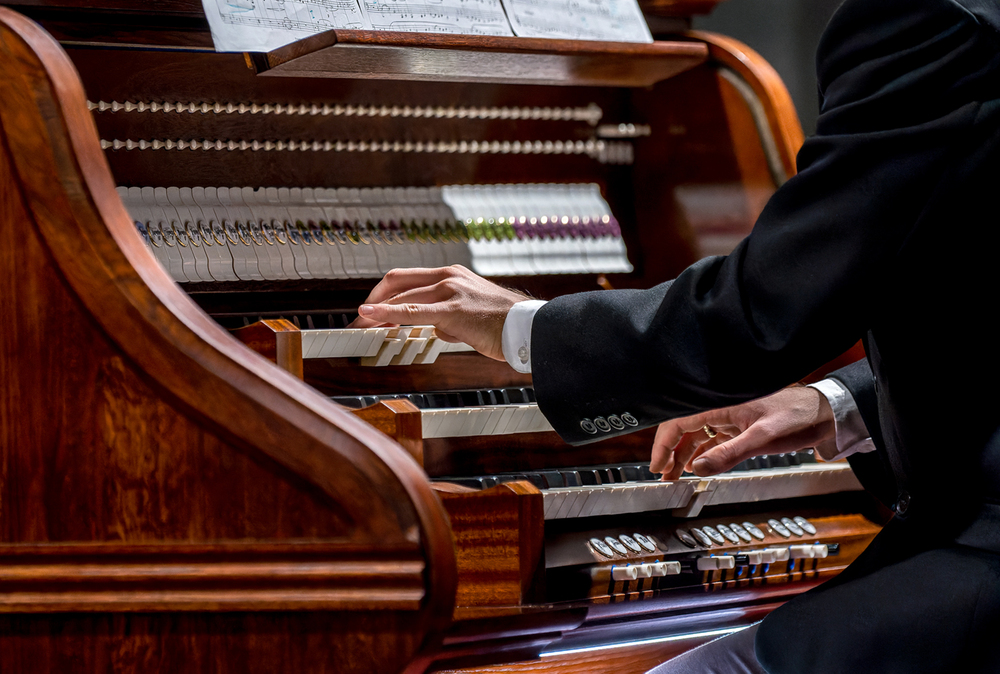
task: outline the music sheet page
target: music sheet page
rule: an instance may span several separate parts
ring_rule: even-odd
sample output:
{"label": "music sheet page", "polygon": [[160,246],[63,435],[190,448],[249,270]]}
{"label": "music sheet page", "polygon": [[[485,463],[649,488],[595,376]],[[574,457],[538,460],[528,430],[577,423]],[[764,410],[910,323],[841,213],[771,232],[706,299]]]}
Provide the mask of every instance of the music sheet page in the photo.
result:
{"label": "music sheet page", "polygon": [[649,43],[653,41],[637,0],[502,0],[515,35],[523,37],[551,38]]}
{"label": "music sheet page", "polygon": [[239,51],[266,52],[314,34],[332,29],[356,29],[575,39],[648,42],[652,39],[636,0],[202,0],[217,51]]}
{"label": "music sheet page", "polygon": [[246,51],[260,52],[269,51],[311,35],[331,29],[371,29],[371,25],[359,7],[357,0],[202,0],[217,52]]}
{"label": "music sheet page", "polygon": [[427,0],[416,2],[409,0],[359,0],[362,11],[374,29],[379,30],[512,36],[512,31],[499,0]]}

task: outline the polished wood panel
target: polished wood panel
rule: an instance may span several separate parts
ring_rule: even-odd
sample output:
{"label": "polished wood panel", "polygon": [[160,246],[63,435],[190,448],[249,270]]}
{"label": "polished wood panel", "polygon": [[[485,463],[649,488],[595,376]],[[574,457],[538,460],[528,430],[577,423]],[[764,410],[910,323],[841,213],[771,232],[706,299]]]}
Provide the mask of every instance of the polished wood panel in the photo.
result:
{"label": "polished wood panel", "polygon": [[249,348],[258,353],[285,370],[301,379],[303,375],[302,336],[298,328],[290,321],[279,319],[265,319],[248,326],[231,330],[232,334]]}
{"label": "polished wood panel", "polygon": [[[119,200],[75,71],[59,46],[33,23],[0,7],[0,239],[0,270],[7,327],[1,332],[0,367],[6,386],[0,402],[0,509],[0,555],[4,556],[3,603],[11,613],[0,632],[0,663],[15,672],[30,660],[55,666],[73,656],[93,669],[140,652],[149,669],[197,671],[251,670],[280,661],[276,654],[310,633],[325,641],[302,671],[398,672],[427,662],[422,653],[438,643],[454,609],[455,561],[448,520],[419,467],[401,447],[285,372],[253,354],[200,311],[169,279],[142,243]],[[385,650],[366,648],[376,634],[384,637]],[[295,656],[273,671],[303,663]],[[304,544],[321,544],[319,557]],[[357,586],[363,576],[371,593]]]}
{"label": "polished wood panel", "polygon": [[268,53],[257,69],[262,75],[292,77],[350,78],[363,75],[374,79],[493,82],[513,84],[649,86],[703,63],[708,51],[700,43],[658,42],[650,44],[578,41],[530,38],[494,37],[373,31],[331,30],[301,40]]}

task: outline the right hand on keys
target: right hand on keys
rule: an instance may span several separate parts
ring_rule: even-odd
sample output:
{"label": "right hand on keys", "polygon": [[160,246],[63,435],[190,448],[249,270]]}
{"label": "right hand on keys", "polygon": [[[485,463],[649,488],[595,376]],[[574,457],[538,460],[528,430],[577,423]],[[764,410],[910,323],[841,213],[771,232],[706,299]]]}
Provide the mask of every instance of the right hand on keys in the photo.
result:
{"label": "right hand on keys", "polygon": [[685,469],[699,476],[706,476],[721,473],[754,456],[792,452],[815,446],[823,456],[822,446],[835,441],[835,425],[833,411],[825,396],[814,388],[793,386],[768,396],[734,406],[722,408],[664,422],[659,427],[653,444],[650,471],[662,474],[662,480],[677,480]]}
{"label": "right hand on keys", "polygon": [[374,289],[359,310],[360,317],[349,327],[363,328],[387,325],[433,325],[439,337],[447,341],[467,343],[482,354],[503,362],[502,333],[508,311],[516,303],[530,298],[515,291],[504,288],[486,280],[459,264],[448,267],[429,269],[397,269],[390,271]]}

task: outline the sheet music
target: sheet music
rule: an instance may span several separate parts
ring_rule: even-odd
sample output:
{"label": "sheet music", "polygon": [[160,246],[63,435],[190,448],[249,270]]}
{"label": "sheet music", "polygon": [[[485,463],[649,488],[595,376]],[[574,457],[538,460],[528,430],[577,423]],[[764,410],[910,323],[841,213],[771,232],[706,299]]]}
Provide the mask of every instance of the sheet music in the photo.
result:
{"label": "sheet music", "polygon": [[653,41],[636,0],[202,0],[217,51],[269,51],[308,36],[331,29],[357,29],[533,37],[641,42]]}
{"label": "sheet music", "polygon": [[632,42],[651,43],[653,39],[636,0],[502,0],[514,32],[518,37],[529,37]]}
{"label": "sheet music", "polygon": [[331,29],[371,29],[371,25],[360,9],[356,0],[203,0],[203,4],[210,26],[216,51],[269,51],[302,38]]}
{"label": "sheet music", "polygon": [[361,9],[374,29],[379,30],[512,36],[512,31],[499,0],[425,0],[417,2],[410,0],[360,0]]}

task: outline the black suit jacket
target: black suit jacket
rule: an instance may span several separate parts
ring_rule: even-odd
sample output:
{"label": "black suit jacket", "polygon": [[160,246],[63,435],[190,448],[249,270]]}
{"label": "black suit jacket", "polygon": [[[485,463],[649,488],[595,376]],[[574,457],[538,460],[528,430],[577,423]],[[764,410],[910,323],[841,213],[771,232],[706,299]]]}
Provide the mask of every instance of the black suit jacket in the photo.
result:
{"label": "black suit jacket", "polygon": [[794,382],[864,338],[872,372],[867,393],[876,399],[878,440],[886,466],[882,488],[898,513],[860,560],[834,580],[774,611],[757,632],[758,659],[772,672],[883,672],[1000,671],[994,636],[1000,621],[1000,524],[1000,338],[992,324],[1000,292],[1000,0],[847,0],[832,19],[817,51],[821,109],[816,135],[806,141],[798,157],[798,174],[775,193],[748,237],[728,256],[701,260],[673,281],[645,291],[607,291],[557,298],[538,311],[531,331],[535,394],[543,412],[563,438],[578,444],[658,423],[668,418],[746,401]]}
{"label": "black suit jacket", "polygon": [[910,512],[945,498],[1000,493],[997,480],[942,485],[941,465],[978,467],[981,452],[1000,423],[997,387],[984,394],[981,383],[1000,377],[1000,340],[988,324],[1000,297],[1000,275],[996,259],[1000,241],[1000,10],[997,0],[848,0],[836,13],[821,42],[817,61],[822,105],[816,135],[806,141],[798,157],[799,173],[774,194],[749,236],[728,256],[701,260],[672,281],[645,291],[602,291],[558,298],[539,309],[532,328],[532,362],[536,394],[542,411],[565,440],[581,444],[635,428],[653,425],[667,418],[751,400],[795,381],[865,337],[875,377],[883,440],[903,499]]}

